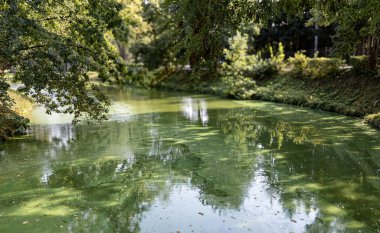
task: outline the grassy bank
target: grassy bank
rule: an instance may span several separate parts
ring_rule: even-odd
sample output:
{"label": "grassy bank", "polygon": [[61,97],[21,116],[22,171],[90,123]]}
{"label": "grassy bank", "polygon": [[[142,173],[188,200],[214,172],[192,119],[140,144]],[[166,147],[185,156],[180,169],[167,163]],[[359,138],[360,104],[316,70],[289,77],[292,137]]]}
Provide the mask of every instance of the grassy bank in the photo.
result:
{"label": "grassy bank", "polygon": [[28,127],[28,118],[31,111],[33,107],[33,103],[27,98],[13,91],[9,91],[9,96],[14,100],[14,104],[11,109],[4,107],[0,107],[0,141],[4,141],[10,137],[17,135],[21,135],[26,134]]}
{"label": "grassy bank", "polygon": [[334,76],[317,79],[296,78],[294,75],[285,72],[274,76],[254,81],[249,83],[237,84],[238,91],[233,91],[221,80],[204,82],[194,79],[187,75],[175,75],[157,82],[150,86],[177,90],[220,95],[230,98],[260,100],[282,103],[306,107],[362,118],[368,123],[380,129],[380,78],[377,76],[367,76],[364,74],[360,75],[347,71]]}
{"label": "grassy bank", "polygon": [[257,89],[253,95],[253,99],[258,99],[296,105],[337,113],[350,116],[360,117],[364,118],[366,122],[380,129],[380,81],[378,77],[370,77],[356,76],[349,73],[344,73],[334,78],[316,80],[305,80],[295,79],[287,76],[273,80],[262,81],[257,83]]}

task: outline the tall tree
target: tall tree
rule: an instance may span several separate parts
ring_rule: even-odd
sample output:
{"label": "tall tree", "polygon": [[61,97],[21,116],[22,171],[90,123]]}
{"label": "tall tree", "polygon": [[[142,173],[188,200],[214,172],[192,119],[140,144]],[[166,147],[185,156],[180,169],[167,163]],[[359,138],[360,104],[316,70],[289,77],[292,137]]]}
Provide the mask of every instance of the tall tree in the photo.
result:
{"label": "tall tree", "polygon": [[369,63],[370,67],[375,68],[377,64],[377,59],[380,34],[380,1],[376,0],[341,0],[337,1],[331,0],[321,1],[323,2],[315,1],[314,4],[314,9],[313,11],[314,15],[313,22],[324,25],[337,24],[336,33],[333,38],[335,50],[336,54],[343,57],[347,57],[353,54],[363,40],[369,40],[370,54]]}
{"label": "tall tree", "polygon": [[244,15],[251,10],[257,3],[247,0],[222,0],[218,1],[210,0],[199,1],[191,0],[167,0],[166,5],[172,12],[176,31],[175,38],[175,42],[177,50],[177,54],[182,64],[189,64],[194,71],[205,70],[210,78],[215,73],[220,64],[220,60],[223,54],[223,50],[228,43],[228,39],[235,33],[237,29],[248,18]]}
{"label": "tall tree", "polygon": [[24,85],[20,90],[40,103],[45,105],[48,112],[54,111],[73,114],[76,120],[84,114],[97,120],[104,119],[108,104],[107,98],[89,81],[88,71],[96,71],[104,79],[110,76],[118,77],[123,70],[123,64],[116,53],[112,49],[104,34],[121,23],[119,15],[122,6],[114,0],[87,0],[83,1],[71,0],[40,0],[36,1],[20,0],[3,0],[0,4],[0,83],[2,104],[6,106],[10,104],[6,91],[8,87],[3,78],[5,69],[11,69],[14,73],[14,80],[20,82]]}

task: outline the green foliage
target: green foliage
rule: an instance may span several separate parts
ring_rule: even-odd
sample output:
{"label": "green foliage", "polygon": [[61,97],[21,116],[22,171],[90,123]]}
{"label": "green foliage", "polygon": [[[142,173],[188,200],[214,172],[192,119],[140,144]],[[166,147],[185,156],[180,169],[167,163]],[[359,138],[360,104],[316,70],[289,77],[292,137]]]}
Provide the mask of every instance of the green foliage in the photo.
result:
{"label": "green foliage", "polygon": [[9,84],[4,81],[3,79],[5,75],[2,76],[0,72],[0,102],[3,107],[7,107],[8,109],[12,103],[11,99],[7,93],[8,87],[9,89]]}
{"label": "green foliage", "polygon": [[354,56],[350,57],[350,59],[349,64],[353,66],[353,68],[352,68],[355,73],[359,73],[369,69],[368,60],[368,56],[364,56],[365,55],[361,56]]}
{"label": "green foliage", "polygon": [[280,65],[275,60],[269,59],[264,59],[262,58],[258,55],[251,55],[249,60],[249,64],[247,67],[245,72],[244,72],[246,76],[253,78],[255,80],[262,80],[274,77],[278,72],[279,70],[277,65]]}
{"label": "green foliage", "polygon": [[143,4],[140,14],[141,20],[143,20],[145,30],[141,32],[138,40],[131,40],[132,45],[129,50],[133,55],[135,63],[141,63],[150,70],[158,69],[162,66],[166,66],[175,61],[173,49],[174,44],[173,35],[173,29],[171,15],[167,8],[164,7],[160,4],[150,0],[148,4]]}
{"label": "green foliage", "polygon": [[373,126],[379,129],[380,129],[380,112],[376,114],[371,114],[365,117],[365,122],[372,125]]}
{"label": "green foliage", "polygon": [[240,99],[249,99],[254,93],[254,91],[256,87],[256,83],[252,78],[241,76],[232,77],[234,76],[227,76],[222,78],[223,86],[223,94],[227,96],[229,96]]}
{"label": "green foliage", "polygon": [[310,58],[299,52],[289,59],[289,63],[291,68],[291,76],[298,78],[303,78],[316,79],[329,77],[333,77],[339,74],[340,68],[343,64],[342,60],[338,58]]}
{"label": "green foliage", "polygon": [[227,61],[227,62],[223,63],[223,67],[227,74],[228,75],[242,75],[244,71],[247,67],[248,63],[253,60],[253,57],[247,55],[248,44],[248,37],[247,35],[243,35],[238,31],[236,35],[233,37],[229,39],[229,49],[224,49],[224,54]]}
{"label": "green foliage", "polygon": [[298,52],[293,56],[295,57],[290,57],[288,60],[288,62],[291,68],[291,74],[293,77],[300,78],[304,76],[304,73],[308,65],[309,59],[306,55],[300,52]]}
{"label": "green foliage", "polygon": [[380,10],[380,1],[376,0],[352,0],[333,1],[333,0],[321,2],[314,0],[313,19],[311,19],[311,23],[316,22],[321,25],[327,25],[336,24],[336,33],[333,37],[334,45],[334,55],[346,58],[356,50],[359,44],[368,39],[372,40],[370,47],[370,54],[374,59],[373,64],[369,64],[374,68],[376,65],[376,59],[378,51],[378,41],[380,37],[380,32],[379,28],[380,22],[380,18],[379,14]]}
{"label": "green foliage", "polygon": [[244,21],[250,21],[246,16],[247,12],[253,12],[257,4],[249,0],[218,0],[220,1],[210,0],[197,1],[189,0],[166,0],[165,6],[170,9],[173,16],[174,33],[172,38],[175,42],[175,52],[178,58],[178,62],[183,65],[190,65],[193,71],[197,71],[208,70],[208,78],[216,76],[216,72],[220,66],[220,61],[223,54],[223,50],[228,44],[227,38],[230,38]]}
{"label": "green foliage", "polygon": [[343,64],[342,60],[338,58],[328,58],[322,57],[324,58],[311,58],[305,71],[306,76],[313,79],[318,78],[333,77],[339,74],[340,70],[340,68]]}
{"label": "green foliage", "polygon": [[137,86],[148,87],[156,86],[159,84],[169,76],[175,73],[175,71],[174,67],[165,66],[161,66],[155,69],[150,69],[140,63],[141,64],[130,65],[128,66],[129,70],[129,76],[128,74],[129,79],[128,81],[132,83],[139,85]]}
{"label": "green foliage", "polygon": [[279,41],[278,48],[276,54],[274,54],[273,49],[271,46],[270,48],[271,62],[275,64],[279,70],[280,69],[283,68],[285,64],[284,62],[285,58],[285,49],[282,43],[280,42]]}
{"label": "green foliage", "polygon": [[[374,16],[379,5],[375,0],[365,1],[330,1],[319,2],[314,0],[310,1],[287,0],[273,1],[227,0],[219,1],[167,0],[144,5],[143,18],[151,28],[149,40],[135,43],[131,50],[138,63],[142,63],[150,70],[156,69],[162,66],[173,65],[178,67],[189,66],[191,71],[196,73],[203,79],[210,79],[220,73],[220,68],[224,73],[227,67],[221,67],[223,57],[230,63],[230,72],[234,70],[244,76],[250,76],[256,79],[260,79],[274,75],[280,70],[284,68],[285,51],[281,42],[285,43],[288,50],[296,50],[299,46],[307,44],[314,39],[314,34],[319,33],[320,46],[331,47],[330,37],[333,27],[336,27],[335,44],[336,55],[341,58],[354,51],[361,40],[367,36],[377,36],[375,25],[379,17]],[[253,47],[259,28],[267,27],[268,31],[262,30],[263,33],[272,33],[261,39],[260,46],[256,51],[260,51],[269,44],[279,44],[277,55],[270,45],[268,49],[269,56],[266,51],[263,57],[269,57],[270,61],[262,59],[260,55],[251,59],[235,59],[227,54],[225,49],[233,51],[236,56],[240,56],[238,51],[228,41],[238,30],[249,34],[247,50],[249,55],[255,51]],[[335,72],[337,61],[331,61],[310,60],[311,64],[307,73],[314,78],[330,75]],[[309,19],[309,25],[329,26],[327,37],[325,31],[305,28],[305,23]],[[294,31],[298,31],[300,40],[296,43],[289,39],[289,34],[294,35]],[[327,74],[319,66],[325,64],[329,66]],[[359,8],[364,8],[364,12],[354,12]],[[285,35],[279,37],[273,36],[278,34]],[[307,49],[311,50],[309,44]],[[243,65],[248,67],[242,69]]]}
{"label": "green foliage", "polygon": [[248,46],[248,35],[243,35],[238,31],[237,34],[229,40],[229,49],[224,49],[225,58],[227,61],[222,64],[222,68],[223,76],[232,76],[237,77],[241,76],[250,77],[253,79],[258,80],[262,79],[269,78],[278,73],[278,71],[283,65],[284,57],[285,57],[281,43],[280,44],[278,52],[274,54],[272,49],[271,59],[265,59],[261,58],[260,54],[249,55],[247,54]]}
{"label": "green foliage", "polygon": [[[380,35],[380,18],[377,13],[380,9],[380,2],[376,0],[310,1],[288,0],[272,1],[231,0],[210,0],[198,1],[190,0],[153,0],[147,1],[133,0],[75,1],[77,0],[49,1],[4,0],[0,6],[0,89],[0,101],[3,106],[9,106],[11,102],[6,92],[9,87],[4,78],[4,70],[10,69],[15,72],[14,79],[24,84],[22,91],[44,105],[49,113],[53,111],[74,114],[76,120],[85,115],[99,120],[104,118],[109,104],[106,97],[91,82],[88,72],[93,71],[98,73],[101,80],[111,80],[121,81],[126,75],[125,63],[129,65],[129,74],[137,77],[144,86],[153,85],[173,73],[173,69],[181,72],[183,67],[191,66],[189,71],[196,73],[190,76],[208,80],[221,74],[232,89],[240,87],[251,93],[254,84],[253,80],[263,80],[275,75],[284,68],[285,51],[281,41],[287,46],[292,46],[290,40],[285,40],[287,30],[299,30],[287,25],[291,17],[296,16],[296,28],[313,15],[308,25],[336,25],[335,46],[336,56],[343,57],[353,53],[359,43],[368,38],[377,43]],[[311,59],[301,54],[297,54],[289,60],[293,76],[314,79],[337,75],[342,62],[338,59],[319,58]],[[261,44],[279,44],[278,49],[268,48],[270,56],[254,54],[254,41],[260,27],[269,27],[271,33],[284,34],[285,37],[276,37],[277,41],[269,40],[261,40]],[[238,31],[250,33],[250,37],[238,33],[233,39],[229,40]],[[372,60],[377,51],[376,46],[372,46],[371,54]],[[361,65],[354,65],[354,70],[359,69]],[[309,36],[315,32],[306,30]],[[226,62],[220,62],[225,58]]]}
{"label": "green foliage", "polygon": [[248,35],[243,35],[238,31],[237,34],[229,40],[229,49],[224,50],[226,62],[223,63],[222,68],[222,80],[225,87],[224,94],[235,97],[244,99],[248,98],[252,95],[255,88],[255,81],[253,81],[251,77],[246,76],[250,69],[249,64],[254,59],[253,56],[248,56],[247,54],[248,44],[247,46],[248,39]]}
{"label": "green foliage", "polygon": [[[38,102],[45,105],[48,112],[60,112],[73,114],[76,122],[83,115],[99,120],[104,119],[108,104],[108,100],[98,89],[95,85],[91,84],[87,72],[92,71],[98,72],[101,79],[105,80],[111,77],[118,79],[124,73],[124,64],[113,51],[105,37],[105,33],[120,24],[120,18],[118,14],[122,6],[113,0],[98,1],[94,0],[84,1],[66,0],[62,1],[46,1],[6,0],[1,3],[0,8],[0,62],[0,71],[11,67],[15,72],[14,79],[25,85],[19,90],[28,95]],[[2,96],[7,95],[2,91]],[[0,80],[4,77],[0,74]],[[5,89],[2,83],[2,90]]]}
{"label": "green foliage", "polygon": [[14,112],[5,107],[0,107],[0,141],[3,141],[12,136],[17,135],[25,134],[27,129],[28,129],[28,125],[29,121],[23,117],[22,117],[18,115]]}
{"label": "green foliage", "polygon": [[278,51],[275,55],[272,51],[270,60],[261,58],[259,54],[251,55],[247,55],[248,45],[248,36],[237,32],[237,34],[229,40],[229,49],[224,49],[225,58],[227,61],[222,64],[222,79],[225,86],[225,94],[244,99],[249,99],[254,93],[256,87],[255,80],[261,80],[270,78],[277,74],[279,69],[283,66],[284,57],[285,57],[282,45],[280,43]]}

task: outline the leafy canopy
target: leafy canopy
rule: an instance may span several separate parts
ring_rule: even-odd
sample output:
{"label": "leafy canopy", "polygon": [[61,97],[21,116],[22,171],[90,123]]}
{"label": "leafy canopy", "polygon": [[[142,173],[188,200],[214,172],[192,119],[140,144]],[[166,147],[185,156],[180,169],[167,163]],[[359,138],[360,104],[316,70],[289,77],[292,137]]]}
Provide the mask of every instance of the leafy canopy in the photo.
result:
{"label": "leafy canopy", "polygon": [[106,32],[120,25],[121,21],[119,14],[122,5],[113,0],[39,0],[35,1],[23,0],[3,0],[0,4],[0,76],[1,100],[3,105],[10,105],[6,92],[8,86],[5,82],[3,70],[10,69],[14,71],[14,80],[23,83],[21,91],[29,95],[39,103],[44,104],[48,112],[54,111],[74,114],[76,120],[84,114],[97,120],[104,119],[108,104],[108,100],[89,79],[88,71],[96,71],[104,79],[110,76],[119,77],[123,69],[123,64],[111,47],[105,36]]}

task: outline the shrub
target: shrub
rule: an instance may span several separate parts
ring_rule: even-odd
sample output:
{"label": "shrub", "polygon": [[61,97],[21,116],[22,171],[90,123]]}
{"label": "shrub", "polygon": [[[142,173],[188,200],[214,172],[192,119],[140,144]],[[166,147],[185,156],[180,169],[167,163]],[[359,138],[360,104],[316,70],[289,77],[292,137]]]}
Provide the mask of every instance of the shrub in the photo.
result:
{"label": "shrub", "polygon": [[342,60],[338,58],[328,58],[322,57],[324,58],[313,58],[309,59],[309,61],[307,67],[305,71],[306,72],[306,76],[312,78],[312,79],[319,78],[331,77],[335,76],[339,74],[340,68],[343,64],[343,60]]}
{"label": "shrub", "polygon": [[245,76],[250,77],[256,80],[264,80],[262,79],[273,77],[274,75],[278,73],[277,63],[276,63],[269,59],[263,59],[259,57],[254,58],[256,59],[250,59],[250,60],[244,73]]}
{"label": "shrub", "polygon": [[293,77],[300,78],[305,78],[316,79],[335,76],[340,72],[340,68],[343,64],[343,60],[336,58],[309,58],[305,55],[303,53],[297,52],[294,57],[289,58],[288,62],[289,62],[291,69],[290,73]]}
{"label": "shrub", "polygon": [[239,31],[236,36],[235,36],[229,40],[229,49],[224,50],[225,57],[228,62],[223,63],[222,68],[222,77],[236,77],[239,81],[251,79],[262,79],[273,76],[274,74],[278,73],[278,68],[282,65],[284,58],[283,47],[280,43],[278,51],[274,56],[272,49],[271,55],[271,59],[262,59],[260,55],[247,55],[248,44],[248,36],[242,35]]}
{"label": "shrub", "polygon": [[155,69],[150,70],[142,64],[136,64],[134,65],[129,65],[128,68],[128,76],[126,77],[126,81],[131,83],[135,83],[143,87],[151,87],[156,85],[160,83],[164,79],[168,77],[172,74],[174,73],[175,69],[174,67],[166,66],[167,67],[161,66]]}
{"label": "shrub", "polygon": [[256,82],[250,78],[249,77],[239,76],[227,76],[222,78],[223,86],[224,87],[223,92],[224,95],[234,97],[238,99],[247,99],[251,98],[254,93],[254,91],[256,88]]}
{"label": "shrub", "polygon": [[294,77],[299,78],[303,77],[306,69],[308,65],[309,59],[307,56],[300,52],[298,52],[293,56],[295,57],[290,57],[288,60],[291,70],[291,75]]}
{"label": "shrub", "polygon": [[362,72],[364,70],[369,69],[368,56],[364,56],[364,55],[362,56],[354,56],[350,57],[349,65],[351,65],[353,70],[353,71],[358,72]]}
{"label": "shrub", "polygon": [[237,35],[230,39],[229,42],[229,49],[225,49],[224,51],[225,59],[228,61],[222,64],[222,71],[224,75],[229,75],[239,73],[243,73],[246,68],[247,70],[247,63],[251,56],[247,56],[248,40],[248,36],[244,35],[237,31]]}
{"label": "shrub", "polygon": [[273,49],[271,46],[269,47],[270,55],[270,62],[274,65],[276,66],[277,70],[279,70],[283,69],[285,64],[284,62],[285,58],[284,47],[282,43],[281,42],[278,44],[278,48],[276,54],[274,54]]}

